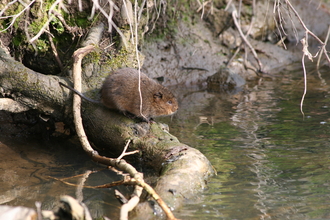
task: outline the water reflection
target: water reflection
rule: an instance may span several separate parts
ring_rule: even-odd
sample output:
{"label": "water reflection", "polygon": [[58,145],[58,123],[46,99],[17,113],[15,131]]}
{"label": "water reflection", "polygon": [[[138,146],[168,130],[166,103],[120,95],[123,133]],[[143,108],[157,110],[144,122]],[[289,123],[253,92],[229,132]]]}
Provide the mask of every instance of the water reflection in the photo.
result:
{"label": "water reflection", "polygon": [[[235,94],[208,92],[202,87],[181,88],[180,109],[176,117],[159,119],[169,124],[170,132],[177,136],[181,141],[202,151],[212,163],[219,174],[209,180],[208,188],[191,200],[181,209],[175,212],[176,217],[189,220],[216,219],[330,219],[330,198],[330,171],[329,126],[330,76],[324,74],[329,71],[310,72],[308,76],[308,91],[304,105],[305,119],[300,112],[299,106],[303,88],[302,74],[300,70],[295,72],[288,72],[279,73],[280,77],[266,78],[250,83],[241,91]],[[43,209],[54,209],[59,195],[66,194],[76,197],[76,188],[68,186],[47,176],[60,178],[82,174],[88,170],[101,168],[89,159],[76,143],[56,141],[51,143],[33,142],[25,143],[6,138],[0,135],[0,159],[1,167],[0,178],[1,182],[0,201],[4,204],[34,207],[34,201],[43,201]],[[107,216],[116,220],[119,206],[113,195],[113,189],[84,189],[84,200],[94,217]],[[96,185],[113,181],[118,177],[109,171],[101,171],[90,176],[86,185]],[[79,178],[69,180],[77,184]],[[119,190],[125,193],[125,187]]]}
{"label": "water reflection", "polygon": [[[61,195],[69,195],[82,200],[89,208],[93,217],[107,216],[114,219],[118,218],[120,204],[114,196],[114,189],[118,188],[124,195],[129,196],[128,188],[124,186],[107,189],[95,189],[81,188],[77,187],[82,179],[82,175],[90,170],[97,171],[91,173],[84,184],[86,186],[94,186],[109,183],[121,179],[121,177],[93,162],[80,147],[78,142],[74,141],[57,139],[45,142],[42,140],[29,139],[24,141],[17,139],[10,138],[0,135],[0,162],[1,166],[0,177],[0,204],[16,206],[23,206],[35,208],[35,201],[42,201],[42,209],[47,210],[58,210],[59,204],[58,202]],[[74,185],[68,185],[61,182],[54,178],[62,179]],[[69,178],[75,176],[75,178]]]}
{"label": "water reflection", "polygon": [[[178,217],[184,219],[330,219],[330,205],[328,201],[330,196],[329,171],[330,164],[329,137],[329,96],[330,90],[328,85],[330,78],[326,74],[329,70],[323,70],[319,73],[311,71],[308,75],[308,90],[304,105],[305,118],[300,112],[299,105],[303,90],[302,71],[291,72],[287,70],[278,77],[262,79],[258,82],[249,83],[243,92],[235,95],[205,93],[201,90],[198,94],[193,97],[204,96],[209,102],[191,107],[185,106],[186,121],[180,121],[179,128],[175,128],[175,124],[171,124],[173,134],[179,136],[181,141],[185,142],[199,149],[207,156],[218,171],[218,176],[212,178],[208,189],[204,192],[194,201],[189,201],[189,205],[177,212]],[[209,118],[208,122],[200,124],[198,119],[202,117]]]}

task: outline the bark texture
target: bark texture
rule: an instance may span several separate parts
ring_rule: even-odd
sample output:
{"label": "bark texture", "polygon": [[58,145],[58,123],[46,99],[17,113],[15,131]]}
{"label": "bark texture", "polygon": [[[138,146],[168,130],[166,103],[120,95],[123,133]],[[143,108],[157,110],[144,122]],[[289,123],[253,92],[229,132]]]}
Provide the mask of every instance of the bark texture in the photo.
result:
{"label": "bark texture", "polygon": [[[167,125],[155,122],[154,123],[138,122],[131,119],[117,112],[107,109],[101,105],[97,105],[92,103],[83,102],[82,113],[84,127],[89,138],[94,144],[96,150],[105,154],[113,156],[118,156],[121,152],[127,140],[131,139],[130,149],[140,149],[140,156],[147,166],[152,167],[156,172],[161,174],[155,184],[156,190],[159,194],[167,203],[170,207],[175,209],[182,205],[183,197],[188,198],[205,187],[206,181],[214,172],[210,163],[202,153],[197,150],[180,143],[178,139],[169,133]],[[0,48],[0,79],[1,91],[9,97],[0,99],[0,101],[4,101],[13,100],[24,111],[31,109],[37,109],[41,114],[45,114],[53,118],[57,121],[63,121],[68,124],[72,123],[71,118],[66,116],[71,115],[71,94],[68,89],[63,89],[58,82],[68,83],[68,79],[56,76],[40,74],[25,67],[20,63],[14,60],[2,50]],[[137,216],[145,215],[152,217],[154,212],[153,207],[146,203],[140,205],[136,212]],[[3,108],[2,110],[11,110]]]}

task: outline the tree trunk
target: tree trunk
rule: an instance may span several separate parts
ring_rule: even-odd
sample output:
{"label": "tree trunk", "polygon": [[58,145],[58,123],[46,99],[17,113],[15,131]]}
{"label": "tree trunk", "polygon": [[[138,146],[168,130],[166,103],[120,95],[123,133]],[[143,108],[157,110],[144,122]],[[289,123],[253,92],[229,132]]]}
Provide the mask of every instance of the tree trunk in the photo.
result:
{"label": "tree trunk", "polygon": [[[108,109],[100,105],[87,102],[83,102],[82,113],[85,130],[90,140],[94,143],[95,149],[105,154],[113,156],[118,156],[123,149],[127,140],[131,140],[130,149],[140,149],[142,160],[146,162],[145,165],[153,168],[156,172],[161,174],[155,184],[156,190],[169,206],[175,209],[182,205],[183,197],[188,198],[198,191],[204,188],[206,179],[214,172],[211,165],[204,155],[197,150],[180,143],[178,139],[169,133],[167,125],[155,122],[151,123],[143,122],[137,122],[117,112]],[[46,75],[35,72],[25,67],[20,63],[14,60],[0,48],[0,79],[1,91],[5,94],[11,94],[9,98],[0,98],[1,110],[16,112],[26,111],[32,109],[36,109],[41,113],[53,118],[56,121],[63,121],[67,124],[72,123],[71,118],[66,115],[72,115],[70,106],[72,106],[71,91],[60,86],[58,82],[69,83],[67,78],[50,75]],[[138,216],[145,215],[153,216],[153,211],[150,205],[145,204],[141,204],[136,213]],[[3,104],[9,101],[17,106],[16,111]]]}

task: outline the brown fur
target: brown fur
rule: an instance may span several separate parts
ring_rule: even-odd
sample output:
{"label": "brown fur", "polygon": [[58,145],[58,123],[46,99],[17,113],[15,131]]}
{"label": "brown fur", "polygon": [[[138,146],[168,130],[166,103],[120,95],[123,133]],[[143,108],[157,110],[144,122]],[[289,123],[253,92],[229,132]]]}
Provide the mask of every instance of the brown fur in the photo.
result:
{"label": "brown fur", "polygon": [[138,88],[139,78],[138,70],[127,68],[122,69],[118,69],[106,78],[101,91],[101,101],[108,109],[115,109],[125,113],[130,113],[138,117],[148,120],[153,117],[165,115],[170,115],[176,112],[178,108],[178,104],[177,100],[169,90],[169,89],[161,85],[155,81],[149,78],[143,73],[140,74],[140,85],[142,97],[142,115],[140,109],[140,96]]}

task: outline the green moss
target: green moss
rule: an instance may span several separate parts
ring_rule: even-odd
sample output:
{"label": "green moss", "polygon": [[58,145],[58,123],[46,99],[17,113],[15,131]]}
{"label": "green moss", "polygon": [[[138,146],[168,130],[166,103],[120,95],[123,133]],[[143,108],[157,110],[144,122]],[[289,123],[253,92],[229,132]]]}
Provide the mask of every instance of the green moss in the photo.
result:
{"label": "green moss", "polygon": [[90,27],[91,22],[85,17],[79,17],[75,19],[77,26],[84,28],[88,27],[89,25]]}
{"label": "green moss", "polygon": [[[24,24],[27,20],[29,22],[28,29],[30,37],[34,37],[40,31],[48,21],[49,17],[48,11],[55,2],[55,0],[46,0],[44,1],[38,1],[33,4],[32,5],[29,12],[29,16],[27,17],[25,12],[21,13],[25,8],[21,3],[17,2],[9,6],[4,13],[3,16],[9,16],[16,15],[20,13],[22,14],[14,21],[11,31],[14,33],[13,44],[14,47],[19,47],[21,51],[24,47],[30,50],[34,50],[33,46],[28,46],[28,41],[26,35],[24,30],[23,32]],[[87,28],[96,20],[97,16],[95,18],[92,22],[87,19],[89,12],[76,12],[73,14],[69,14],[63,11],[59,10],[56,12],[61,14],[70,26],[78,26],[83,28]],[[49,24],[51,33],[55,36],[53,41],[61,45],[61,35],[66,34],[65,29],[61,21],[56,17],[52,15],[52,19]],[[50,48],[46,45],[49,45],[47,37],[44,33],[38,40],[34,42],[37,48],[37,53],[46,51]],[[0,19],[0,28],[3,29],[7,28],[12,22],[12,17],[7,19]],[[6,7],[0,3],[0,8]]]}
{"label": "green moss", "polygon": [[48,43],[46,40],[38,39],[36,42],[36,46],[39,52],[47,52],[49,48]]}
{"label": "green moss", "polygon": [[[191,23],[191,19],[196,12],[193,10],[191,4],[196,4],[189,1],[181,0],[177,0],[179,1],[168,1],[166,11],[163,16],[162,14],[159,18],[157,22],[156,20],[156,28],[152,33],[150,36],[151,40],[155,40],[159,39],[162,40],[166,37],[175,35],[178,29],[178,21],[183,21],[187,23]],[[155,19],[151,15],[150,18]],[[154,12],[152,13],[156,13],[158,12]],[[150,21],[151,23],[154,21]]]}
{"label": "green moss", "polygon": [[48,18],[48,13],[47,13],[53,2],[51,1],[45,1],[44,4],[41,5],[40,3],[34,4],[30,11],[33,17],[34,18],[29,26],[29,30],[32,35],[36,35],[43,27],[46,22],[47,22]]}
{"label": "green moss", "polygon": [[26,39],[25,35],[23,35],[20,33],[19,33],[15,35],[14,36],[12,40],[13,45],[17,47],[20,46],[21,43],[26,40]]}
{"label": "green moss", "polygon": [[107,59],[106,63],[112,67],[113,69],[117,69],[124,66],[130,66],[127,59],[129,54],[126,49],[122,48],[124,49],[119,50],[117,54],[113,55]]}
{"label": "green moss", "polygon": [[52,26],[57,33],[59,34],[63,34],[65,31],[63,24],[58,20],[60,19],[54,18],[51,22]]}
{"label": "green moss", "polygon": [[75,12],[74,16],[72,16],[72,14],[63,13],[63,16],[69,26],[73,27],[76,26],[83,28],[87,28],[89,27],[98,20],[99,17],[97,16],[93,16],[95,17],[91,20],[88,20],[89,15],[90,17],[89,13],[83,11],[81,12]]}
{"label": "green moss", "polygon": [[95,51],[93,51],[86,55],[86,60],[88,60],[90,62],[95,63],[99,63],[101,58],[101,54],[100,52],[93,50]]}
{"label": "green moss", "polygon": [[[4,16],[16,15],[17,14],[21,12],[24,8],[21,4],[17,3],[16,3],[9,6],[6,11],[3,15]],[[8,18],[10,19],[0,19],[0,27],[3,29],[7,28],[11,23],[12,22],[12,18]],[[18,28],[18,24],[22,16],[21,16],[17,19],[16,19],[13,25],[13,26],[16,30]],[[0,4],[0,8],[2,8],[5,6],[2,4]]]}

